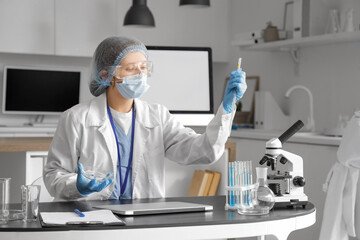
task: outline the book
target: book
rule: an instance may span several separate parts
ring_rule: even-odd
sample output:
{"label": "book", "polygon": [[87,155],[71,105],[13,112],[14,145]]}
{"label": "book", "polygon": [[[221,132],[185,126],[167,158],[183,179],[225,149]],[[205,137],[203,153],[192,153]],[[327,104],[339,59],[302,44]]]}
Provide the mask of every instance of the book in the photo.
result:
{"label": "book", "polygon": [[188,192],[188,196],[204,196],[204,193],[207,182],[208,179],[210,174],[209,173],[202,170],[195,170],[193,176]]}
{"label": "book", "polygon": [[206,170],[205,169],[205,174],[209,174],[205,188],[203,196],[208,196],[210,188],[211,185],[213,180],[214,174],[212,171]]}
{"label": "book", "polygon": [[213,173],[213,176],[210,186],[207,196],[215,196],[218,188],[221,177],[221,173],[216,171],[205,170],[208,171],[209,171]]}

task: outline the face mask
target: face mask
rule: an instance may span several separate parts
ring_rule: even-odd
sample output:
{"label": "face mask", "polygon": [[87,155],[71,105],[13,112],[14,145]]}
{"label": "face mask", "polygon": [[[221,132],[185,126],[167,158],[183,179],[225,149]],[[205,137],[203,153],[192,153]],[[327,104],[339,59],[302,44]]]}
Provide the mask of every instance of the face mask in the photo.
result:
{"label": "face mask", "polygon": [[117,88],[120,93],[126,98],[132,99],[141,97],[149,88],[150,87],[147,83],[147,75],[140,73],[142,74],[138,74],[129,76],[122,78],[123,83],[116,83]]}

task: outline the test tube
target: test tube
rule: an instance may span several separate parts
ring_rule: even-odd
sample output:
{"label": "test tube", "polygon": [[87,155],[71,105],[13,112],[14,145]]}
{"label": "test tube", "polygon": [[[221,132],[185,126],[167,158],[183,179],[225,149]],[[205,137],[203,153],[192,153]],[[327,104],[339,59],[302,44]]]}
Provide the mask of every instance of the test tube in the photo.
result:
{"label": "test tube", "polygon": [[[235,161],[234,163],[235,167],[234,165],[235,173],[235,186],[239,186],[239,161]],[[235,205],[238,206],[239,202],[239,191],[235,191]]]}
{"label": "test tube", "polygon": [[[239,171],[240,177],[239,175],[240,182],[239,180],[239,184],[242,188],[244,185],[244,168],[243,161],[240,161],[239,164]],[[241,206],[243,206],[244,194],[242,193],[244,193],[241,189],[240,194],[240,202]]]}
{"label": "test tube", "polygon": [[[229,187],[233,187],[234,185],[234,162],[229,162],[229,168],[228,166],[229,170],[228,174],[229,176]],[[235,200],[234,191],[232,190],[228,191],[230,192],[229,197],[229,206],[231,207],[235,207]]]}
{"label": "test tube", "polygon": [[[247,184],[248,186],[251,185],[251,161],[247,161]],[[248,190],[247,193],[247,201],[249,207],[251,204],[251,190]]]}
{"label": "test tube", "polygon": [[[241,186],[245,186],[245,166],[244,161],[241,161],[240,165],[241,171]],[[242,206],[246,205],[246,198],[245,200],[246,195],[244,191],[241,191],[241,202]]]}
{"label": "test tube", "polygon": [[[238,63],[237,68],[238,70],[241,69],[242,58],[241,57],[238,59]],[[236,97],[234,94],[233,102],[233,106],[236,105]]]}
{"label": "test tube", "polygon": [[[251,185],[252,183],[252,163],[251,161],[247,161],[248,163],[248,185]],[[251,206],[252,206],[252,195],[251,190],[248,190],[248,205]]]}
{"label": "test tube", "polygon": [[238,60],[238,69],[241,69],[241,64],[242,60],[241,56]]}
{"label": "test tube", "polygon": [[[248,186],[248,166],[247,161],[244,161],[244,186]],[[244,191],[244,203],[247,207],[248,205],[248,191]]]}

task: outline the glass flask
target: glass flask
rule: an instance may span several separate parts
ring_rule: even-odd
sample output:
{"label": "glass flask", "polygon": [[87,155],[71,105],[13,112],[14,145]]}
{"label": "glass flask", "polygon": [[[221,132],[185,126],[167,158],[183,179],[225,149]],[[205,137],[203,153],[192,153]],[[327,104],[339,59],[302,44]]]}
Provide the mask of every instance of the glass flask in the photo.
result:
{"label": "glass flask", "polygon": [[256,201],[258,206],[263,207],[268,207],[270,212],[273,207],[275,203],[275,197],[272,191],[266,184],[266,183],[265,179],[261,178],[257,180],[259,181],[259,186],[257,190],[257,194]]}

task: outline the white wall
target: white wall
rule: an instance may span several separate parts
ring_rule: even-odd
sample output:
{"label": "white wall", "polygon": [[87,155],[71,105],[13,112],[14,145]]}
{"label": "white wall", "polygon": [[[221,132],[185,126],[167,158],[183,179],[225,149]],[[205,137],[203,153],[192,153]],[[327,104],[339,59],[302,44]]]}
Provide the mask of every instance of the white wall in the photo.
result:
{"label": "white wall", "polygon": [[[260,75],[260,90],[267,90],[271,92],[285,113],[290,114],[293,120],[301,119],[306,121],[309,111],[308,98],[305,92],[295,91],[287,101],[283,96],[289,87],[299,84],[304,85],[310,89],[314,96],[314,110],[316,129],[321,131],[325,128],[335,127],[340,114],[351,116],[356,108],[360,108],[360,97],[358,93],[360,89],[360,43],[356,42],[304,48],[300,52],[300,61],[298,75],[294,70],[295,66],[288,52],[258,52],[244,51],[235,46],[230,46],[230,61],[235,65],[238,57],[243,56],[243,69],[250,75]],[[274,0],[270,1],[260,0],[244,0],[240,1],[232,0],[231,4],[230,39],[234,39],[235,35],[241,32],[264,29],[267,21],[271,20],[274,25],[282,26],[284,0]],[[326,21],[321,21],[327,18],[328,7],[336,6],[342,9],[349,5],[349,0],[334,1],[330,0],[322,1],[311,1],[310,18],[311,33],[316,35],[321,33],[321,29],[325,29]],[[360,22],[360,1],[354,1],[355,24],[358,28]]]}
{"label": "white wall", "polygon": [[141,40],[147,45],[202,46],[209,46],[213,48],[213,54],[215,61],[227,62],[228,58],[228,49],[227,44],[229,36],[228,34],[229,20],[228,16],[229,0],[211,1],[211,8],[198,8],[179,6],[179,0],[163,1],[165,0],[152,0],[147,1],[149,9],[154,14],[156,28],[138,28],[122,26],[125,14],[131,5],[132,1],[118,1],[117,13],[119,26],[118,27],[118,33],[127,35],[134,36]]}

